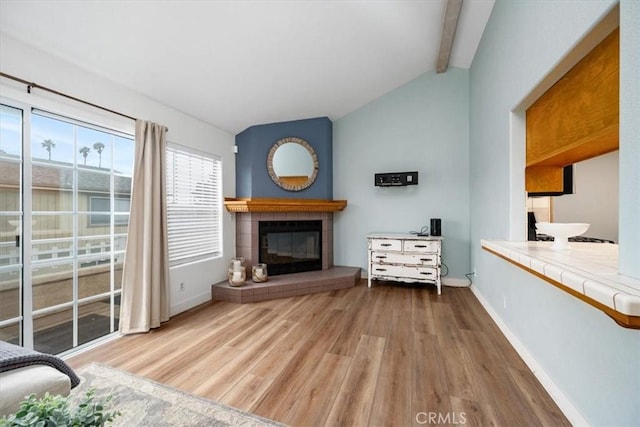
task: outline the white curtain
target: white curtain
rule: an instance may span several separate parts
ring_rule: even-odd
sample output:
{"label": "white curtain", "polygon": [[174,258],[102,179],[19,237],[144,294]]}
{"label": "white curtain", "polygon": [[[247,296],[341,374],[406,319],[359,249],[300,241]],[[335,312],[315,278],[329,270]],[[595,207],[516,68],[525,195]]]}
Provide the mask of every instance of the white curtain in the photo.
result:
{"label": "white curtain", "polygon": [[129,228],[122,280],[122,291],[119,326],[120,332],[125,334],[147,332],[169,319],[169,277],[167,235],[165,169],[166,127],[154,123],[136,120],[135,149]]}

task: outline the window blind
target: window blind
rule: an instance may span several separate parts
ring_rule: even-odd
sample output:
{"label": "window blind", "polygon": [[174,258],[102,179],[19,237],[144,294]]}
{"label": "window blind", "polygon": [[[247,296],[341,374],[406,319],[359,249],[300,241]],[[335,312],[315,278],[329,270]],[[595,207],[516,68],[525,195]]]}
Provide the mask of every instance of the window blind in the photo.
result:
{"label": "window blind", "polygon": [[220,255],[221,251],[222,215],[222,201],[221,162],[219,158],[196,153],[170,144],[167,148],[167,166],[166,175],[169,261],[172,266]]}

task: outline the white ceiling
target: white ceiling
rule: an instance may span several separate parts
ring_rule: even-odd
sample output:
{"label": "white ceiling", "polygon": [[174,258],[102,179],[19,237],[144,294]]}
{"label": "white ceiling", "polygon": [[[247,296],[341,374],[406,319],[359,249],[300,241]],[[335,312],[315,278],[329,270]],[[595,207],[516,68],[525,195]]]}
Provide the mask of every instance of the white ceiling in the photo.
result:
{"label": "white ceiling", "polygon": [[[422,74],[435,69],[446,0],[344,1],[150,1],[0,0],[0,29],[9,35],[69,61],[236,135],[251,125],[323,116],[336,120]],[[469,68],[495,0],[464,0],[449,66]]]}

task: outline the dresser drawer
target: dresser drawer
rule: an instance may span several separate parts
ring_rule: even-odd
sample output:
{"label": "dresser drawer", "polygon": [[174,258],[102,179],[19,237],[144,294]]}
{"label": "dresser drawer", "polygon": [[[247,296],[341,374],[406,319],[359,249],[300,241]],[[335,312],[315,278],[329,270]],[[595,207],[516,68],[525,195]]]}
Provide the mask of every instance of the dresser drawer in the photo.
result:
{"label": "dresser drawer", "polygon": [[371,250],[394,251],[402,251],[402,240],[386,239],[371,239]]}
{"label": "dresser drawer", "polygon": [[408,233],[372,233],[367,235],[368,243],[368,287],[372,287],[372,281],[378,280],[435,285],[439,296],[441,293],[441,261],[442,241],[439,237],[427,238]]}
{"label": "dresser drawer", "polygon": [[440,241],[410,240],[404,241],[404,246],[403,250],[406,252],[421,252],[440,253]]}
{"label": "dresser drawer", "polygon": [[436,266],[440,264],[439,259],[439,255],[434,253],[432,254],[402,253],[386,252],[372,251],[372,262],[384,264],[398,264],[415,265]]}
{"label": "dresser drawer", "polygon": [[433,267],[411,266],[405,266],[381,264],[372,264],[372,273],[376,276],[385,276],[426,280],[437,280],[438,276],[438,269]]}

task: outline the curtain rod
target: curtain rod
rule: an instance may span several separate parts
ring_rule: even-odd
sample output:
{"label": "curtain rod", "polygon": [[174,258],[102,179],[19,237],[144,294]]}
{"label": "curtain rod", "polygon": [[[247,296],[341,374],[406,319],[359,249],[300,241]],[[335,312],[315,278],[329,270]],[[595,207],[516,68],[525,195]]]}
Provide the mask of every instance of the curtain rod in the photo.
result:
{"label": "curtain rod", "polygon": [[[27,85],[27,91],[30,95],[32,89],[39,89],[59,96],[103,110],[132,120],[134,121],[138,120],[136,118],[90,102],[58,91],[23,79],[0,71],[0,76],[19,82],[23,84]],[[164,128],[168,131],[167,127]]]}

